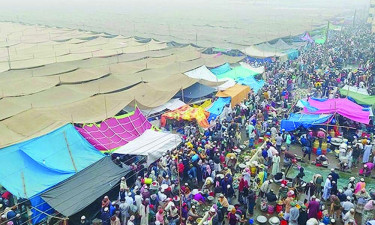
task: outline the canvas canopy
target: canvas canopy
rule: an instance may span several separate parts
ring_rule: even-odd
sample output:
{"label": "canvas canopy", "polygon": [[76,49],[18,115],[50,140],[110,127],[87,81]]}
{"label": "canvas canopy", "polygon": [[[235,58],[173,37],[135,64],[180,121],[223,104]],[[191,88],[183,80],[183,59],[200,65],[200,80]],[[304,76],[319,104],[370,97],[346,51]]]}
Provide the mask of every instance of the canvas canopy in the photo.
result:
{"label": "canvas canopy", "polygon": [[248,98],[248,94],[250,91],[250,87],[237,84],[232,87],[229,88],[224,91],[220,91],[215,95],[218,97],[231,97],[231,106],[233,107],[238,104],[242,102],[243,100]]}
{"label": "canvas canopy", "polygon": [[226,105],[230,104],[231,98],[229,97],[218,97],[220,98],[216,99],[209,109],[206,110],[209,112],[210,112],[210,117],[215,117],[215,118],[221,114],[223,110]]}
{"label": "canvas canopy", "polygon": [[210,70],[213,74],[218,76],[219,75],[223,74],[230,71],[231,69],[230,65],[228,64],[230,63],[226,63],[222,65],[215,68],[211,68]]}
{"label": "canvas canopy", "polygon": [[225,78],[237,79],[238,78],[243,78],[256,75],[260,73],[253,71],[245,67],[241,66],[237,66],[228,71],[216,76],[220,79]]}
{"label": "canvas canopy", "polygon": [[291,113],[288,119],[285,119],[281,121],[281,129],[285,129],[285,131],[292,131],[297,129],[302,126],[305,128],[309,128],[310,127],[317,124],[322,124],[328,121],[332,116],[332,114],[320,114],[316,115],[306,114],[297,114]]}
{"label": "canvas canopy", "polygon": [[130,141],[142,135],[146,130],[151,128],[151,125],[137,107],[134,112],[129,113],[125,115],[109,118],[103,121],[99,124],[86,124],[81,127],[83,128],[77,126],[76,128],[81,134],[84,137],[97,149],[101,151],[105,151],[117,148],[124,145]]}
{"label": "canvas canopy", "polygon": [[240,62],[239,64],[243,67],[252,71],[259,74],[264,73],[265,69],[263,66],[259,67],[254,67],[249,64],[245,62]]}
{"label": "canvas canopy", "polygon": [[122,168],[113,163],[113,162],[109,156],[107,156],[74,175],[68,179],[49,190],[45,192],[41,195],[42,199],[48,203],[53,208],[65,216],[70,216],[80,211],[116,186],[122,176],[124,176],[130,171],[130,167]]}
{"label": "canvas canopy", "polygon": [[195,83],[195,84],[185,89],[184,89],[177,94],[176,97],[181,97],[184,99],[192,99],[201,98],[211,94],[215,91],[215,88],[210,87],[199,83]]}
{"label": "canvas canopy", "polygon": [[147,156],[147,164],[149,165],[151,164],[161,157],[162,154],[174,149],[179,146],[182,141],[180,135],[161,132],[150,130],[146,130],[141,136],[137,138],[125,145],[117,149],[114,153],[121,154],[138,155],[142,155]]}
{"label": "canvas canopy", "polygon": [[256,93],[264,86],[264,80],[259,80],[259,81],[254,78],[254,76],[247,76],[249,77],[239,78],[237,79],[237,83],[248,86]]}
{"label": "canvas canopy", "polygon": [[170,110],[174,110],[187,104],[185,104],[185,103],[180,100],[176,98],[170,100],[166,103],[158,107],[157,107],[150,109],[141,109],[142,114],[147,115],[145,116],[150,115],[161,112],[167,109]]}
{"label": "canvas canopy", "polygon": [[180,121],[181,120],[193,121],[194,119],[198,124],[198,125],[204,128],[208,128],[209,126],[207,119],[209,116],[209,112],[205,111],[202,107],[194,108],[188,105],[184,105],[184,106],[172,111],[164,113],[161,117],[161,126],[165,126],[168,119]]}
{"label": "canvas canopy", "polygon": [[308,99],[309,106],[316,109],[309,109],[305,105],[304,112],[310,114],[332,114],[337,113],[341,115],[354,121],[366,124],[369,124],[370,111],[355,103],[346,98],[341,98],[337,99]]}
{"label": "canvas canopy", "polygon": [[68,124],[52,132],[37,138],[8,147],[0,150],[0,167],[1,185],[17,197],[30,198],[66,179],[105,156],[96,150],[89,142],[80,135],[73,125]]}
{"label": "canvas canopy", "polygon": [[375,96],[371,96],[363,94],[353,91],[349,91],[346,89],[342,88],[341,90],[340,88],[340,94],[346,96],[350,97],[350,98],[354,99],[355,102],[359,104],[366,105],[371,105],[371,106],[375,104]]}
{"label": "canvas canopy", "polygon": [[201,79],[209,81],[216,82],[218,81],[218,79],[206,66],[202,66],[200,67],[195,69],[187,72],[185,72],[185,75],[189,76],[189,77],[197,79]]}

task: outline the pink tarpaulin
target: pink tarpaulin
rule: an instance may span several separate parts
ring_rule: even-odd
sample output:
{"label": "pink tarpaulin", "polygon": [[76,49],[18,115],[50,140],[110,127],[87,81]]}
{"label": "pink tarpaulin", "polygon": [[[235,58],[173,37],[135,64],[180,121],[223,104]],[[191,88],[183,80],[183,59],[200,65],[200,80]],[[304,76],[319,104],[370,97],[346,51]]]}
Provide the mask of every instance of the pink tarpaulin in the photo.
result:
{"label": "pink tarpaulin", "polygon": [[318,109],[317,111],[310,111],[305,107],[303,112],[310,114],[328,114],[337,113],[347,118],[360,123],[369,124],[369,120],[370,112],[361,106],[353,102],[346,98],[342,98],[338,99],[316,100],[310,99],[308,101],[309,105]]}
{"label": "pink tarpaulin", "polygon": [[81,128],[76,126],[76,128],[81,134],[84,138],[88,140],[95,148],[101,151],[106,151],[111,150],[124,145],[138,137],[142,135],[146,130],[151,128],[153,126],[147,120],[138,108],[134,112],[129,115],[106,119],[98,125],[96,124],[85,125]]}

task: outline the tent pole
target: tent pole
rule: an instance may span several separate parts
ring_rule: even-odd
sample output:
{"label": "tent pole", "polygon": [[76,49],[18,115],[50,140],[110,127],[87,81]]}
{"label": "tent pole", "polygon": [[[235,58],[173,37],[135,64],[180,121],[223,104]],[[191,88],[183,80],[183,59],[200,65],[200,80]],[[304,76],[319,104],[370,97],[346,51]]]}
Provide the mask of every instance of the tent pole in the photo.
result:
{"label": "tent pole", "polygon": [[67,139],[65,131],[63,132],[64,136],[64,137],[67,147],[72,163],[73,166],[76,173],[78,172],[74,161],[70,147]]}
{"label": "tent pole", "polygon": [[21,176],[23,187],[25,197],[27,197],[26,184],[25,185],[24,173],[25,172],[21,171]]}

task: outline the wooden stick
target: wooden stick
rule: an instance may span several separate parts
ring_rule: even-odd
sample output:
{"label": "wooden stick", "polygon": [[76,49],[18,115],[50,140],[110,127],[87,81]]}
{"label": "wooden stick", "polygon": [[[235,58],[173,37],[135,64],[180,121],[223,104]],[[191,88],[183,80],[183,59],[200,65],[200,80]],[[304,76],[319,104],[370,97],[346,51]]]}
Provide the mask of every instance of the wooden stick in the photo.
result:
{"label": "wooden stick", "polygon": [[345,126],[335,125],[328,124],[314,124],[314,126],[325,126],[326,125],[328,128],[328,126],[333,127],[335,126],[344,128],[353,129],[357,129],[357,128]]}
{"label": "wooden stick", "polygon": [[70,147],[66,136],[66,134],[64,131],[63,135],[64,133],[64,138],[66,142],[67,147],[72,163],[73,166],[76,173],[78,172],[74,161]]}

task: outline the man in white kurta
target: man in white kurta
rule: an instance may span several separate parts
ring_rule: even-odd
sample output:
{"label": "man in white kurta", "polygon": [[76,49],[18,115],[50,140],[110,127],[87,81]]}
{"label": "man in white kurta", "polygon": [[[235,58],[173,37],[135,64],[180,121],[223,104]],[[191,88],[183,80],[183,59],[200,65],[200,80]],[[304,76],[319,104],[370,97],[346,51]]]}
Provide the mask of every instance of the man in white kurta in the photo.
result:
{"label": "man in white kurta", "polygon": [[278,152],[273,156],[272,161],[272,175],[275,176],[279,171],[280,173],[280,155],[279,157]]}
{"label": "man in white kurta", "polygon": [[332,187],[331,183],[332,177],[333,176],[329,175],[326,180],[324,186],[323,192],[323,196],[322,196],[324,200],[327,200],[329,198],[331,189]]}

